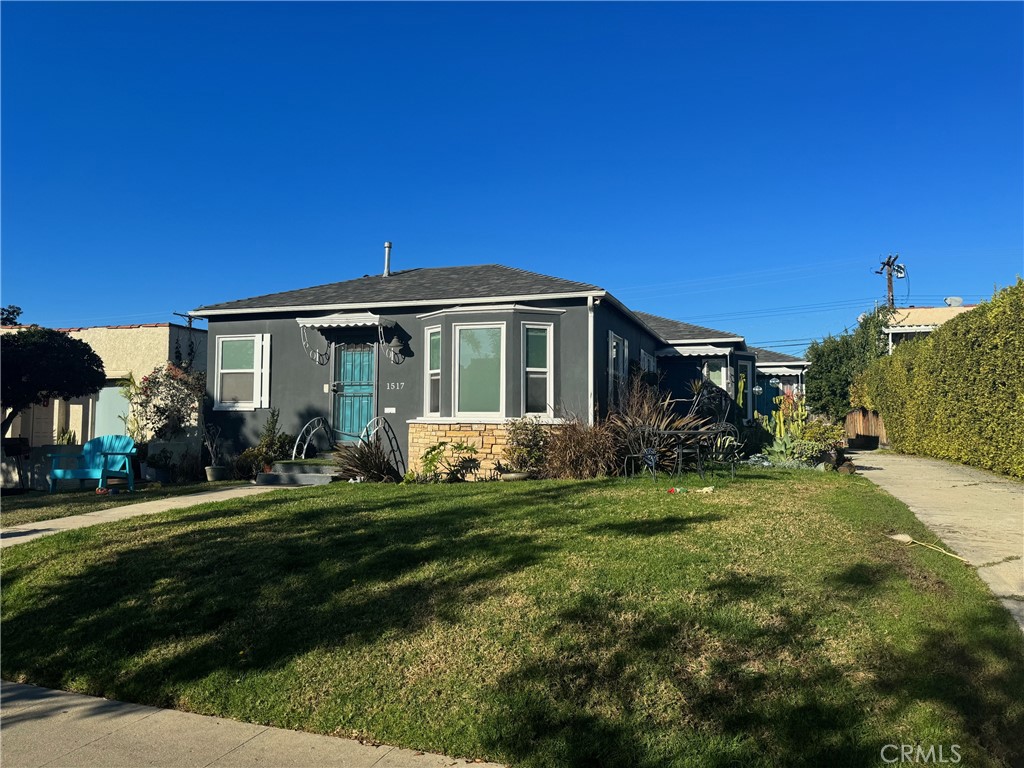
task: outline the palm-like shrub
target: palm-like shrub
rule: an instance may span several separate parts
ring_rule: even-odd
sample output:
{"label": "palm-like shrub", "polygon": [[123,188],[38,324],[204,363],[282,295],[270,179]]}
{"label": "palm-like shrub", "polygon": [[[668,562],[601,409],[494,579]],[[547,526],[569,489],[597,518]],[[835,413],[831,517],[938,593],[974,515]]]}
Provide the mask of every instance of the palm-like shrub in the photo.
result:
{"label": "palm-like shrub", "polygon": [[657,468],[666,471],[674,469],[678,437],[663,434],[668,431],[700,429],[710,421],[707,416],[696,413],[681,414],[677,409],[677,400],[637,376],[631,378],[623,393],[617,408],[608,417],[607,424],[613,438],[616,469],[621,469],[627,457],[640,455],[646,448],[653,448],[657,453]]}
{"label": "palm-like shrub", "polygon": [[361,440],[355,444],[343,446],[336,451],[335,458],[343,477],[350,479],[361,479],[368,482],[397,482],[401,480],[398,470],[392,463],[390,457],[379,439],[375,437],[368,440]]}

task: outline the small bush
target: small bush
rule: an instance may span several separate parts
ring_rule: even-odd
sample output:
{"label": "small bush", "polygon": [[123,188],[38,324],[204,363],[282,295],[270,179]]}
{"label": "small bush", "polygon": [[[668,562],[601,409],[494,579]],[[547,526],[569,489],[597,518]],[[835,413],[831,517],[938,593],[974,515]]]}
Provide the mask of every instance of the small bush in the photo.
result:
{"label": "small bush", "polygon": [[503,458],[509,469],[518,472],[526,472],[536,475],[541,473],[547,459],[548,444],[550,439],[549,430],[535,418],[525,417],[507,422],[507,445],[503,452]]}
{"label": "small bush", "polygon": [[253,479],[265,466],[269,466],[277,461],[290,458],[295,441],[295,436],[279,431],[279,409],[274,408],[269,411],[267,421],[261,431],[257,444],[245,450],[234,459],[233,464],[236,475],[243,479]]}
{"label": "small bush", "polygon": [[418,479],[428,482],[460,482],[466,480],[467,475],[475,473],[479,470],[480,462],[475,456],[477,450],[474,446],[463,443],[451,443],[443,441],[428,448],[421,457],[422,475]]}
{"label": "small bush", "polygon": [[336,461],[342,473],[345,478],[361,479],[368,482],[397,482],[402,479],[397,469],[392,463],[390,457],[377,437],[366,441],[362,440],[355,444],[339,448],[335,455]]}
{"label": "small bush", "polygon": [[574,418],[567,421],[552,433],[548,445],[546,473],[550,477],[562,479],[588,479],[607,475],[616,469],[616,450],[614,434],[606,423],[585,424]]}

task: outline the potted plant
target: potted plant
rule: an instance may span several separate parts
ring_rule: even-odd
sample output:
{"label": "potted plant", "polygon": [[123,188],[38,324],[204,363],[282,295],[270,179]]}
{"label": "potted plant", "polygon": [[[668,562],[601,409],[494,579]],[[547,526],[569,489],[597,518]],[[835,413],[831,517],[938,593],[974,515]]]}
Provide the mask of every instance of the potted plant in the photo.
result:
{"label": "potted plant", "polygon": [[203,434],[203,442],[210,456],[211,465],[205,467],[205,473],[208,481],[213,482],[231,479],[231,468],[223,464],[222,445],[220,437],[221,429],[215,426],[206,425]]}

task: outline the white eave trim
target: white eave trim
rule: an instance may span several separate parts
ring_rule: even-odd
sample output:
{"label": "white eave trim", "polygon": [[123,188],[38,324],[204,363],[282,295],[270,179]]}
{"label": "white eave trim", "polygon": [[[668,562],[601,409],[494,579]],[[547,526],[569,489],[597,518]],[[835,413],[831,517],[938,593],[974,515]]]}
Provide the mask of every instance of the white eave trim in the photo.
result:
{"label": "white eave trim", "polygon": [[731,337],[717,337],[693,339],[667,339],[666,342],[671,345],[676,346],[694,344],[707,344],[737,342],[744,342],[744,338],[733,336]]}
{"label": "white eave trim", "polygon": [[210,309],[199,308],[188,313],[191,317],[206,317],[232,315],[273,313],[280,314],[287,314],[299,312],[335,312],[347,310],[365,310],[369,307],[383,308],[449,305],[492,305],[498,303],[513,303],[517,301],[543,301],[607,296],[606,291],[598,291],[525,295],[496,296],[471,298],[445,298],[393,301],[314,305],[299,305],[268,307],[257,307]]}
{"label": "white eave trim", "polygon": [[514,311],[548,314],[564,314],[566,309],[540,308],[527,305],[513,303],[513,304],[475,306],[459,306],[438,310],[428,313],[417,315],[417,319],[426,319],[453,314],[509,312]]}
{"label": "white eave trim", "polygon": [[364,312],[362,313],[340,313],[317,317],[297,317],[296,321],[299,326],[317,328],[332,328],[363,327],[383,325],[387,326],[394,325],[393,321],[383,319],[378,315]]}
{"label": "white eave trim", "polygon": [[932,325],[896,326],[886,327],[883,329],[886,334],[913,333],[925,333],[934,331],[939,327],[937,323]]}

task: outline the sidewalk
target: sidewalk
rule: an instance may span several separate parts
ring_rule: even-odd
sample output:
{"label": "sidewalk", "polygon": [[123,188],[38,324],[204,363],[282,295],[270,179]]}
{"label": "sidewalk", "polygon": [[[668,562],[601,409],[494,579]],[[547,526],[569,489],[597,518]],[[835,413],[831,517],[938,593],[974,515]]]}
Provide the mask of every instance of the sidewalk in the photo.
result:
{"label": "sidewalk", "polygon": [[[79,695],[5,681],[0,686],[2,739],[0,743],[0,762],[6,768],[63,768],[161,766],[191,767],[266,766],[270,768],[337,766],[348,768],[443,768],[473,761],[385,746],[373,746],[346,739],[287,730]],[[495,763],[472,763],[487,768],[502,768]]]}
{"label": "sidewalk", "polygon": [[908,505],[915,515],[949,547],[968,560],[1024,630],[1024,483],[980,470],[933,459],[888,453],[860,452],[851,457],[865,477]]}
{"label": "sidewalk", "polygon": [[246,485],[232,488],[207,491],[187,495],[170,497],[89,512],[82,514],[28,523],[0,530],[0,549],[36,539],[47,535],[143,515],[150,515],[200,504],[239,498],[281,489],[281,486],[266,486]]}

